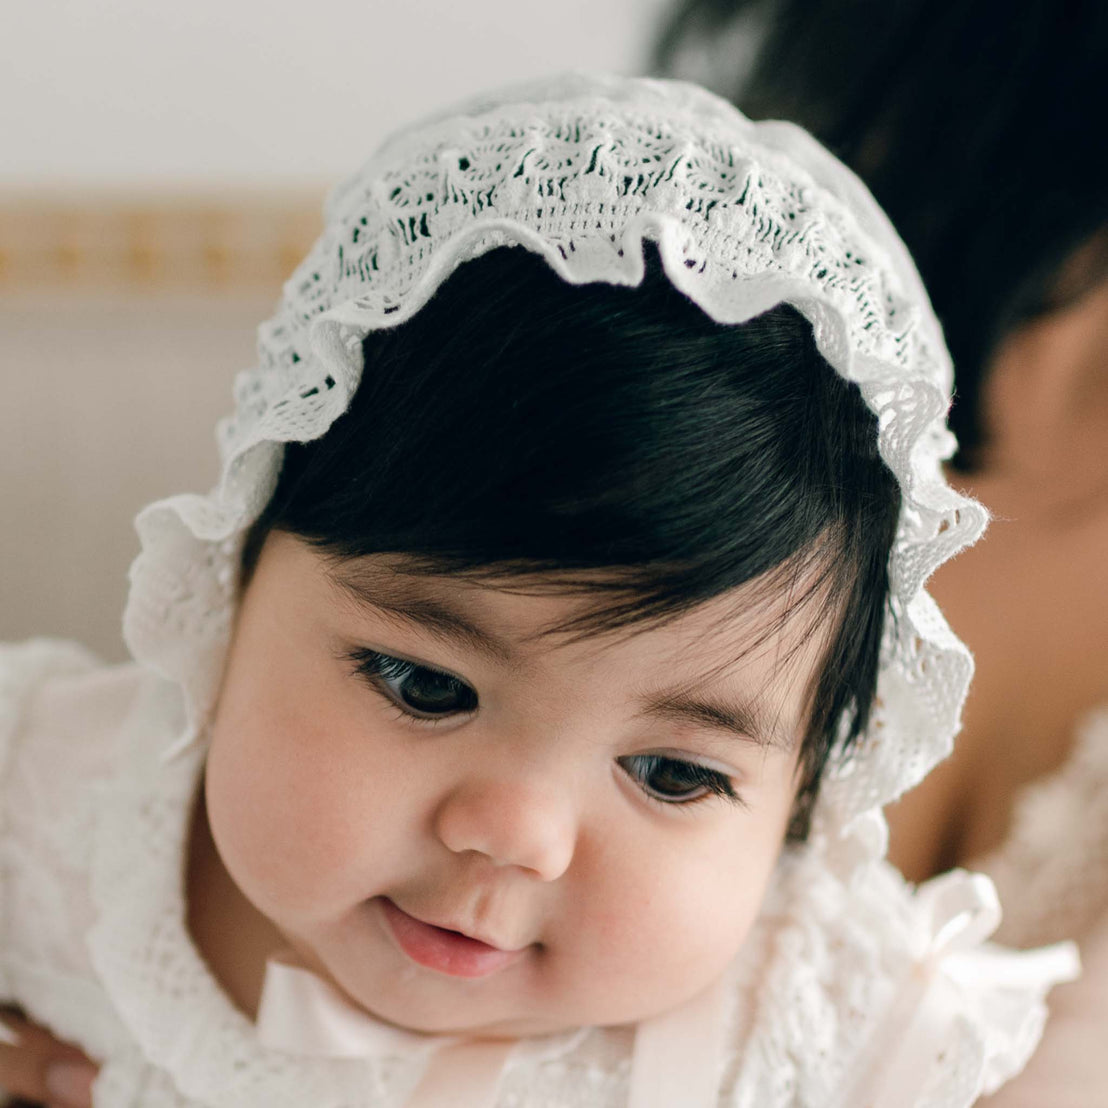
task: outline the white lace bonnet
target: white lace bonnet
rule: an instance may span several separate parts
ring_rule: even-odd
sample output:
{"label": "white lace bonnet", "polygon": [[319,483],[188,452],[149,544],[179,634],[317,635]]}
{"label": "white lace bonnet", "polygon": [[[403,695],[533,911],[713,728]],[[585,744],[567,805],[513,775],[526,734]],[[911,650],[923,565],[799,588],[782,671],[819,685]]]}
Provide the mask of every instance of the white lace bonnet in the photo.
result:
{"label": "white lace bonnet", "polygon": [[821,353],[842,376],[856,383],[880,422],[880,452],[900,483],[903,503],[891,564],[891,607],[873,720],[852,757],[830,765],[817,808],[814,834],[830,846],[849,833],[871,857],[884,851],[879,808],[921,779],[950,749],[973,664],[923,587],[932,570],[981,534],[986,513],[947,486],[940,468],[955,444],[944,423],[953,377],[940,329],[910,258],[885,217],[860,182],[802,130],[781,122],[753,123],[724,101],[692,85],[643,79],[571,77],[480,99],[394,136],[328,200],[326,230],[287,283],[277,313],[259,329],[259,364],[236,380],[237,413],[219,426],[223,478],[210,495],[179,495],[147,507],[136,520],[143,547],[133,566],[124,633],[135,658],[183,685],[191,717],[182,745],[199,740],[217,693],[232,624],[240,542],[275,488],[284,442],[318,438],[345,409],[360,379],[363,336],[412,317],[457,266],[497,246],[516,243],[541,255],[566,281],[637,285],[644,275],[643,241],[655,241],[669,279],[715,320],[736,324],[785,301],[809,318]]}

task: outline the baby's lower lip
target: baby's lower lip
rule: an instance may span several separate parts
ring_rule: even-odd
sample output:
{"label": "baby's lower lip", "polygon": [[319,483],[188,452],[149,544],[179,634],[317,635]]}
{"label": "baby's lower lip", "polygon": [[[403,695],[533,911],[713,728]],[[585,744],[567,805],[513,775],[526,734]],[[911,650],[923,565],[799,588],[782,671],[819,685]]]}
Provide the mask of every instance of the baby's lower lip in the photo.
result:
{"label": "baby's lower lip", "polygon": [[519,959],[527,949],[502,950],[456,932],[437,927],[410,916],[385,896],[378,899],[385,922],[402,951],[417,964],[451,976],[470,978],[486,976]]}

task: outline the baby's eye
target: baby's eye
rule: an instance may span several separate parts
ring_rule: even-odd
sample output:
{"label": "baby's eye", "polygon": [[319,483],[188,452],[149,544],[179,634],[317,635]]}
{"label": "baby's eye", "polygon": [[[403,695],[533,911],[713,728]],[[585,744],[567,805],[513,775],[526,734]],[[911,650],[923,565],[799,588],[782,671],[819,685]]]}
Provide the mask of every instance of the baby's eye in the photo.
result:
{"label": "baby's eye", "polygon": [[691,803],[713,795],[721,796],[738,803],[742,803],[729,778],[721,773],[699,764],[658,755],[635,755],[618,759],[619,763],[647,794],[657,800],[671,804]]}
{"label": "baby's eye", "polygon": [[384,695],[406,713],[417,718],[429,719],[474,711],[477,706],[477,694],[468,684],[450,674],[372,650],[363,649],[350,652],[349,657],[355,664],[356,672],[366,678],[375,689]]}

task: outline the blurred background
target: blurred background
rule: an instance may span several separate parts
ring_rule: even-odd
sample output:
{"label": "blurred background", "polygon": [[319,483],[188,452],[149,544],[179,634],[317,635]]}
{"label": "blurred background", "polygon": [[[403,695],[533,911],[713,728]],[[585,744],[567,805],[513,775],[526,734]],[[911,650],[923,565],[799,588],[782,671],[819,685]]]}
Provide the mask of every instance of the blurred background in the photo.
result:
{"label": "blurred background", "polygon": [[557,4],[522,4],[515,0],[322,0],[286,6],[258,0],[48,0],[0,8],[0,641],[45,634],[77,638],[109,660],[126,656],[119,631],[128,565],[138,548],[130,520],[145,502],[174,492],[207,489],[215,480],[214,422],[229,409],[231,377],[253,360],[254,330],[270,309],[283,281],[317,234],[324,192],[361,162],[390,130],[473,92],[566,69],[642,72],[665,0],[562,0]]}

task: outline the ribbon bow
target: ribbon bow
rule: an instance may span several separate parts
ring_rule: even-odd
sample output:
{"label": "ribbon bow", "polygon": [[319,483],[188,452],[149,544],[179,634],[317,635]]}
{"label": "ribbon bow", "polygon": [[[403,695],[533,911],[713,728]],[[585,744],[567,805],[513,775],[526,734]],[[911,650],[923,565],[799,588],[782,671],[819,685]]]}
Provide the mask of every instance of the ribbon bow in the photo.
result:
{"label": "ribbon bow", "polygon": [[875,1063],[864,1069],[860,1083],[841,1102],[844,1108],[900,1108],[917,1103],[958,1018],[980,1012],[979,1026],[990,1028],[994,1041],[988,1044],[980,1093],[990,1093],[1012,1074],[1014,1067],[1008,1055],[1022,1056],[1028,1033],[1027,1005],[989,1004],[990,992],[1042,990],[1079,974],[1079,960],[1073,943],[1061,943],[1028,952],[982,945],[1001,922],[1001,910],[995,887],[987,876],[955,870],[920,886],[915,897],[921,913],[917,958],[900,997],[894,1004],[873,1055]]}
{"label": "ribbon bow", "polygon": [[334,1058],[403,1057],[428,1060],[424,1074],[404,1108],[439,1108],[452,1104],[460,1108],[493,1108],[502,1067],[515,1042],[507,1040],[468,1040],[455,1036],[422,1034],[406,1031],[371,1017],[311,971],[278,957],[268,962],[256,1023],[258,1038],[265,1046],[303,1055]]}
{"label": "ribbon bow", "polygon": [[[404,1108],[494,1108],[503,1067],[518,1042],[511,1040],[485,1040],[408,1032],[374,1019],[309,970],[281,959],[269,960],[256,1021],[258,1039],[267,1047],[316,1057],[353,1058],[388,1055],[428,1060],[423,1075]],[[715,1108],[723,1046],[725,986],[722,981],[682,1007],[637,1025],[627,1108]],[[533,1039],[528,1057],[538,1061],[571,1049],[580,1038],[576,1036],[535,1052]]]}

